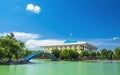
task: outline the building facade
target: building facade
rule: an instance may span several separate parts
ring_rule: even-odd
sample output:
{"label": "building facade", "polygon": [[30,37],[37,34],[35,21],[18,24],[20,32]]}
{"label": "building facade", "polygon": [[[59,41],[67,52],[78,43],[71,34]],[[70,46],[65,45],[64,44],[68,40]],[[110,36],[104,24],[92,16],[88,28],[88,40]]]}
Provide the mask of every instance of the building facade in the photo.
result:
{"label": "building facade", "polygon": [[51,53],[53,49],[54,51],[55,49],[62,50],[77,50],[79,54],[80,53],[81,53],[82,50],[90,52],[92,51],[97,52],[97,49],[99,49],[95,46],[89,43],[85,42],[79,42],[72,40],[68,40],[66,41],[62,44],[53,45],[39,46],[45,50],[45,52],[47,52]]}

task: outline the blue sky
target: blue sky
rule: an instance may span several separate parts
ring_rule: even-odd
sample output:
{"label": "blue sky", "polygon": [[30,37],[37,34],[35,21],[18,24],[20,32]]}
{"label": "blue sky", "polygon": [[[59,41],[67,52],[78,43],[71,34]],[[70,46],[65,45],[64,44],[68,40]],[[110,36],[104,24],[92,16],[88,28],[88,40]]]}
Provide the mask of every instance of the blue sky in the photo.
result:
{"label": "blue sky", "polygon": [[[5,0],[0,2],[0,6],[1,10],[0,15],[0,32],[1,34],[13,32],[19,33],[19,35],[26,37],[25,35],[29,35],[29,37],[25,42],[27,43],[27,42],[32,40],[32,42],[29,43],[32,44],[34,39],[34,42],[39,42],[47,40],[50,41],[59,42],[65,40],[69,38],[69,34],[71,33],[73,34],[73,38],[79,41],[86,41],[98,46],[99,49],[104,48],[112,49],[115,47],[120,46],[120,1],[118,0],[11,0],[13,1],[7,0]],[[36,36],[35,38],[31,37],[31,35]],[[32,5],[32,7],[26,7],[30,5]]]}

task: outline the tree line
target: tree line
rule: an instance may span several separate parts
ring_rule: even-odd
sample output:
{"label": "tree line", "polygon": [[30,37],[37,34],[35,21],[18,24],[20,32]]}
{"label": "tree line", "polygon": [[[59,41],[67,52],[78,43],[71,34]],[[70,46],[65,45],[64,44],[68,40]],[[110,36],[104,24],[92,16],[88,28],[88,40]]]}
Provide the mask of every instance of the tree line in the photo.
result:
{"label": "tree line", "polygon": [[78,50],[60,50],[56,49],[52,51],[52,54],[58,58],[58,59],[63,60],[87,60],[85,59],[95,60],[99,59],[100,60],[108,60],[106,59],[111,60],[113,59],[116,60],[120,59],[120,47],[116,47],[118,48],[115,48],[114,52],[113,50],[104,49],[106,48],[99,50],[101,51],[93,52],[95,51],[90,52],[82,50],[81,50],[80,54],[76,51]]}

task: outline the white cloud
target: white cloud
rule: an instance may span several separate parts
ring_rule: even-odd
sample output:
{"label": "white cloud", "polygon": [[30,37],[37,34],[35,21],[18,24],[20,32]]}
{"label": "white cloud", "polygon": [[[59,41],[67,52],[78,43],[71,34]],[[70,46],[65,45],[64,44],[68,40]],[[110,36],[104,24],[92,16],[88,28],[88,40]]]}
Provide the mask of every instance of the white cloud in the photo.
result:
{"label": "white cloud", "polygon": [[48,40],[28,40],[25,44],[27,48],[32,49],[39,49],[41,47],[39,46],[52,45],[59,44],[63,44],[64,40],[51,39],[46,39]]}
{"label": "white cloud", "polygon": [[[28,33],[22,32],[11,32],[14,33],[16,39],[20,40],[24,42],[25,42],[26,49],[27,48],[31,50],[35,50],[40,49],[40,46],[51,45],[59,44],[63,44],[64,40],[52,39],[40,40],[36,40],[40,38],[39,34]],[[10,33],[3,33],[1,34],[0,35],[5,36]]]}
{"label": "white cloud", "polygon": [[[40,38],[40,35],[38,34],[29,33],[21,32],[11,32],[14,33],[16,39],[24,41],[27,41],[28,40]],[[0,35],[5,36],[10,33],[3,33],[1,34]]]}
{"label": "white cloud", "polygon": [[[120,45],[120,40],[117,39],[119,38],[115,39],[117,38],[114,38],[110,39],[96,39],[88,40],[86,41],[96,46],[100,49],[105,48],[110,49],[114,49],[115,47],[119,47]],[[116,40],[118,41],[115,41]]]}
{"label": "white cloud", "polygon": [[27,41],[28,40],[40,38],[39,34],[28,33],[22,32],[13,32],[15,36],[15,38],[18,38],[16,39]]}
{"label": "white cloud", "polygon": [[41,11],[41,10],[40,6],[35,5],[31,4],[27,4],[26,9],[26,11],[29,11],[33,13],[39,14]]}
{"label": "white cloud", "polygon": [[120,40],[120,37],[114,37],[110,39],[107,40],[115,41],[116,40]]}
{"label": "white cloud", "polygon": [[3,33],[1,34],[0,35],[1,36],[5,36],[9,33]]}
{"label": "white cloud", "polygon": [[112,38],[112,40],[119,40],[120,38],[120,37],[116,37]]}

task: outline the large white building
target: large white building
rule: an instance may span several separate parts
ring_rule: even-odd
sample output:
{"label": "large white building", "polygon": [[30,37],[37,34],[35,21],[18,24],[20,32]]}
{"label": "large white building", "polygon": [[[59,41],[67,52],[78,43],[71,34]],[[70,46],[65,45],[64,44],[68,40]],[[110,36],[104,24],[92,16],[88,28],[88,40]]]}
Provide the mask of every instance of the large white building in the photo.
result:
{"label": "large white building", "polygon": [[95,46],[89,43],[85,42],[78,42],[74,40],[67,40],[62,44],[53,44],[55,45],[52,44],[44,46],[39,46],[42,48],[47,52],[51,53],[53,49],[54,51],[55,49],[62,50],[67,50],[65,49],[70,50],[77,50],[79,54],[80,53],[81,53],[82,50],[86,51],[85,50],[89,52],[94,51],[96,52],[98,48]]}

